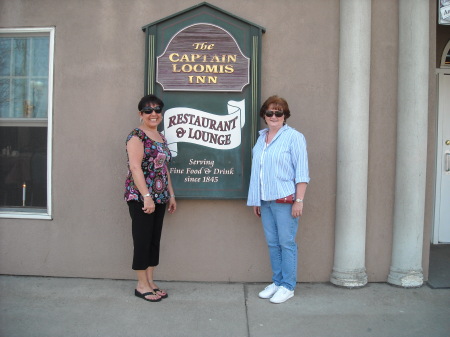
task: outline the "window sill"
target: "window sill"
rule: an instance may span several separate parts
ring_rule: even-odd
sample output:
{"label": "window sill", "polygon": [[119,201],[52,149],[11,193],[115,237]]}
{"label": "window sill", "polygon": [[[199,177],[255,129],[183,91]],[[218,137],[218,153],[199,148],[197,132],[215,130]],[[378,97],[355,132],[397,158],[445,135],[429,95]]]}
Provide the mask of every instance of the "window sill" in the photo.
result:
{"label": "window sill", "polygon": [[53,220],[47,209],[39,208],[34,209],[27,207],[23,208],[15,207],[0,208],[0,218],[6,218],[29,219],[34,219]]}

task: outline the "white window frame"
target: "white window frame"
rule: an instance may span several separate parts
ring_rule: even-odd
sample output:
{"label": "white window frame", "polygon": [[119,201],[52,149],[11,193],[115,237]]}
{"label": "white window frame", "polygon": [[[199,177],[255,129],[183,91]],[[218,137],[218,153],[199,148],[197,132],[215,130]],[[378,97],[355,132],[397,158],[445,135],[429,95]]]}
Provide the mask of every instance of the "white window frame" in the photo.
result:
{"label": "white window frame", "polygon": [[[23,35],[39,33],[49,33],[49,65],[48,88],[48,99],[47,122],[47,208],[45,212],[41,212],[23,211],[25,212],[9,211],[7,207],[0,209],[0,218],[42,219],[52,220],[52,145],[53,99],[53,82],[54,60],[54,49],[55,27],[38,27],[34,28],[0,28],[0,34],[14,34]],[[14,119],[0,119],[0,126],[15,126],[19,125],[18,121]],[[26,124],[20,123],[20,126],[27,126]],[[33,121],[29,121],[29,123],[33,123]],[[40,122],[36,120],[35,122]]]}

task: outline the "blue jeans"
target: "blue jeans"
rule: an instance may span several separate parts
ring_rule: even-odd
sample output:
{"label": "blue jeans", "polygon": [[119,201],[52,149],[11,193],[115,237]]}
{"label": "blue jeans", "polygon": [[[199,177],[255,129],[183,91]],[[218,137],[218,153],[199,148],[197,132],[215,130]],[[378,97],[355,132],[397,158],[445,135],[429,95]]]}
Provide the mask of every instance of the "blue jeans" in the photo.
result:
{"label": "blue jeans", "polygon": [[268,244],[269,252],[273,275],[272,277],[273,283],[278,286],[283,286],[290,290],[295,290],[297,279],[297,262],[298,248],[295,240],[297,232],[299,218],[293,218],[291,214],[292,204],[280,204],[273,201],[261,201],[261,217],[267,244]]}

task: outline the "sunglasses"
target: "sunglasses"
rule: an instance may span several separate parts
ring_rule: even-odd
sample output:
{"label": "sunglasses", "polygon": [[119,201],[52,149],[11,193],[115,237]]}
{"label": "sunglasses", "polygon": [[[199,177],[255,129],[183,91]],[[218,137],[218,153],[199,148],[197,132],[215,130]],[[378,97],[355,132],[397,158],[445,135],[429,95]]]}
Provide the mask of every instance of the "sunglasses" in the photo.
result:
{"label": "sunglasses", "polygon": [[163,111],[162,110],[160,106],[152,107],[146,106],[148,107],[145,107],[140,111],[146,114],[151,114],[153,111],[157,113],[158,114],[159,114]]}
{"label": "sunglasses", "polygon": [[285,114],[284,113],[283,111],[276,111],[269,110],[265,111],[265,116],[270,117],[271,117],[275,114],[276,117],[281,117]]}

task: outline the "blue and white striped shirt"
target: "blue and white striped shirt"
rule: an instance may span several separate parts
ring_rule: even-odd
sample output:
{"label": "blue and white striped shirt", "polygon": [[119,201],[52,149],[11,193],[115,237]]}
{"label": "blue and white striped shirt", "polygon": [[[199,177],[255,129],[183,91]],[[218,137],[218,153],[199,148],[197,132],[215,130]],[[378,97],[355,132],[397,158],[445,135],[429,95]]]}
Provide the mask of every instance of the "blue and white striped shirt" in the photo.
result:
{"label": "blue and white striped shirt", "polygon": [[261,200],[269,201],[282,198],[295,193],[296,189],[296,184],[303,182],[309,183],[310,179],[309,174],[306,141],[304,135],[285,124],[277,133],[270,143],[266,147],[266,137],[268,132],[267,128],[260,131],[260,135],[252,151],[252,157],[253,155],[249,190],[247,202],[247,206],[261,206]]}

